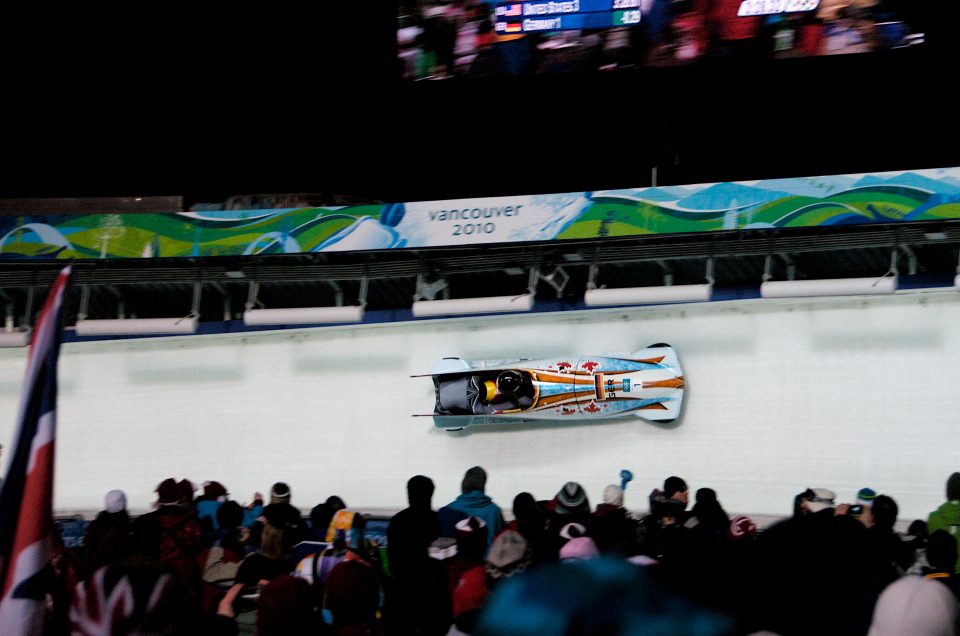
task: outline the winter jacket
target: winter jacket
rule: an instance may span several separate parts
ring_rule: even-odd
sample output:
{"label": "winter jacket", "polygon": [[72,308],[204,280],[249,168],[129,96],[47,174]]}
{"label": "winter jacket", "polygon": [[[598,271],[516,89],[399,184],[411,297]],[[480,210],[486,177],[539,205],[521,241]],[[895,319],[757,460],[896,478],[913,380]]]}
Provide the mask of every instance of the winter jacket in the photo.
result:
{"label": "winter jacket", "polygon": [[445,507],[461,511],[470,516],[477,516],[485,521],[487,529],[487,547],[492,546],[493,538],[505,527],[501,509],[481,490],[475,490],[462,494]]}
{"label": "winter jacket", "polygon": [[180,505],[163,505],[156,510],[141,516],[133,522],[132,530],[135,544],[146,556],[158,558],[160,562],[171,568],[177,575],[178,581],[190,591],[200,582],[200,572],[198,557],[201,551],[201,530],[193,512]]}
{"label": "winter jacket", "polygon": [[[947,530],[958,542],[958,548],[960,548],[960,501],[948,501],[943,504],[936,510],[930,513],[928,520],[928,531],[930,534],[939,529]],[[955,567],[955,571],[960,573],[960,556]]]}

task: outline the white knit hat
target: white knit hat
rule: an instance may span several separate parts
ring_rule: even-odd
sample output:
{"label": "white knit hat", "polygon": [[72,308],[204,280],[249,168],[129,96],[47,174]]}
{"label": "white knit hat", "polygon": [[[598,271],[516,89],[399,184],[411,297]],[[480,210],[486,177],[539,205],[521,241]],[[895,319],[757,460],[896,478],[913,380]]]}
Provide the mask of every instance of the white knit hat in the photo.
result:
{"label": "white knit hat", "polygon": [[126,509],[126,505],[127,505],[125,493],[120,490],[110,490],[105,496],[105,511],[109,513],[116,513]]}
{"label": "white knit hat", "polygon": [[619,486],[611,484],[606,487],[603,493],[603,503],[610,505],[619,506],[623,505],[623,491]]}

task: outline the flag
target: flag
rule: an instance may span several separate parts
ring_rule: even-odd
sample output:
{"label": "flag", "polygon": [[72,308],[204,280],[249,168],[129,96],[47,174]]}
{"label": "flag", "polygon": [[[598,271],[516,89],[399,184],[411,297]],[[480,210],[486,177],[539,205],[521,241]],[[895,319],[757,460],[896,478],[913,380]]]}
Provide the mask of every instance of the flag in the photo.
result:
{"label": "flag", "polygon": [[63,299],[70,275],[70,267],[65,267],[60,273],[43,307],[32,335],[14,442],[15,446],[0,493],[0,634],[11,636],[41,633],[46,609],[47,577],[51,575],[50,561],[52,556],[54,527],[52,506],[57,386],[57,363],[62,333],[62,316]]}

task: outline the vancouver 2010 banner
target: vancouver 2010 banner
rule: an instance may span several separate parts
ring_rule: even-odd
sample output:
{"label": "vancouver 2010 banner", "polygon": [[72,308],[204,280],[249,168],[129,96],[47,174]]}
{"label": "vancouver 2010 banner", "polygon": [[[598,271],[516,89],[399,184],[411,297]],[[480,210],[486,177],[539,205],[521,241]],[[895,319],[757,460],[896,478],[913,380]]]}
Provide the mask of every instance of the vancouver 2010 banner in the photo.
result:
{"label": "vancouver 2010 banner", "polygon": [[753,230],[800,228],[960,219],[960,167],[936,169],[582,192],[335,207],[118,214],[107,211],[85,214],[16,216],[0,217],[0,259],[97,259],[228,256],[424,248],[484,244]]}

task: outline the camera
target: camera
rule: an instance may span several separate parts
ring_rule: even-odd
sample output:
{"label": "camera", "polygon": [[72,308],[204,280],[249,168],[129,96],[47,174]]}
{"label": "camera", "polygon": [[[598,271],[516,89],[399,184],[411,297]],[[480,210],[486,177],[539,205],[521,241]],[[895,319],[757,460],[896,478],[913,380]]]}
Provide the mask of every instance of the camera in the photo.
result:
{"label": "camera", "polygon": [[864,510],[864,505],[850,505],[848,509],[848,514],[853,515],[858,515],[863,514]]}

